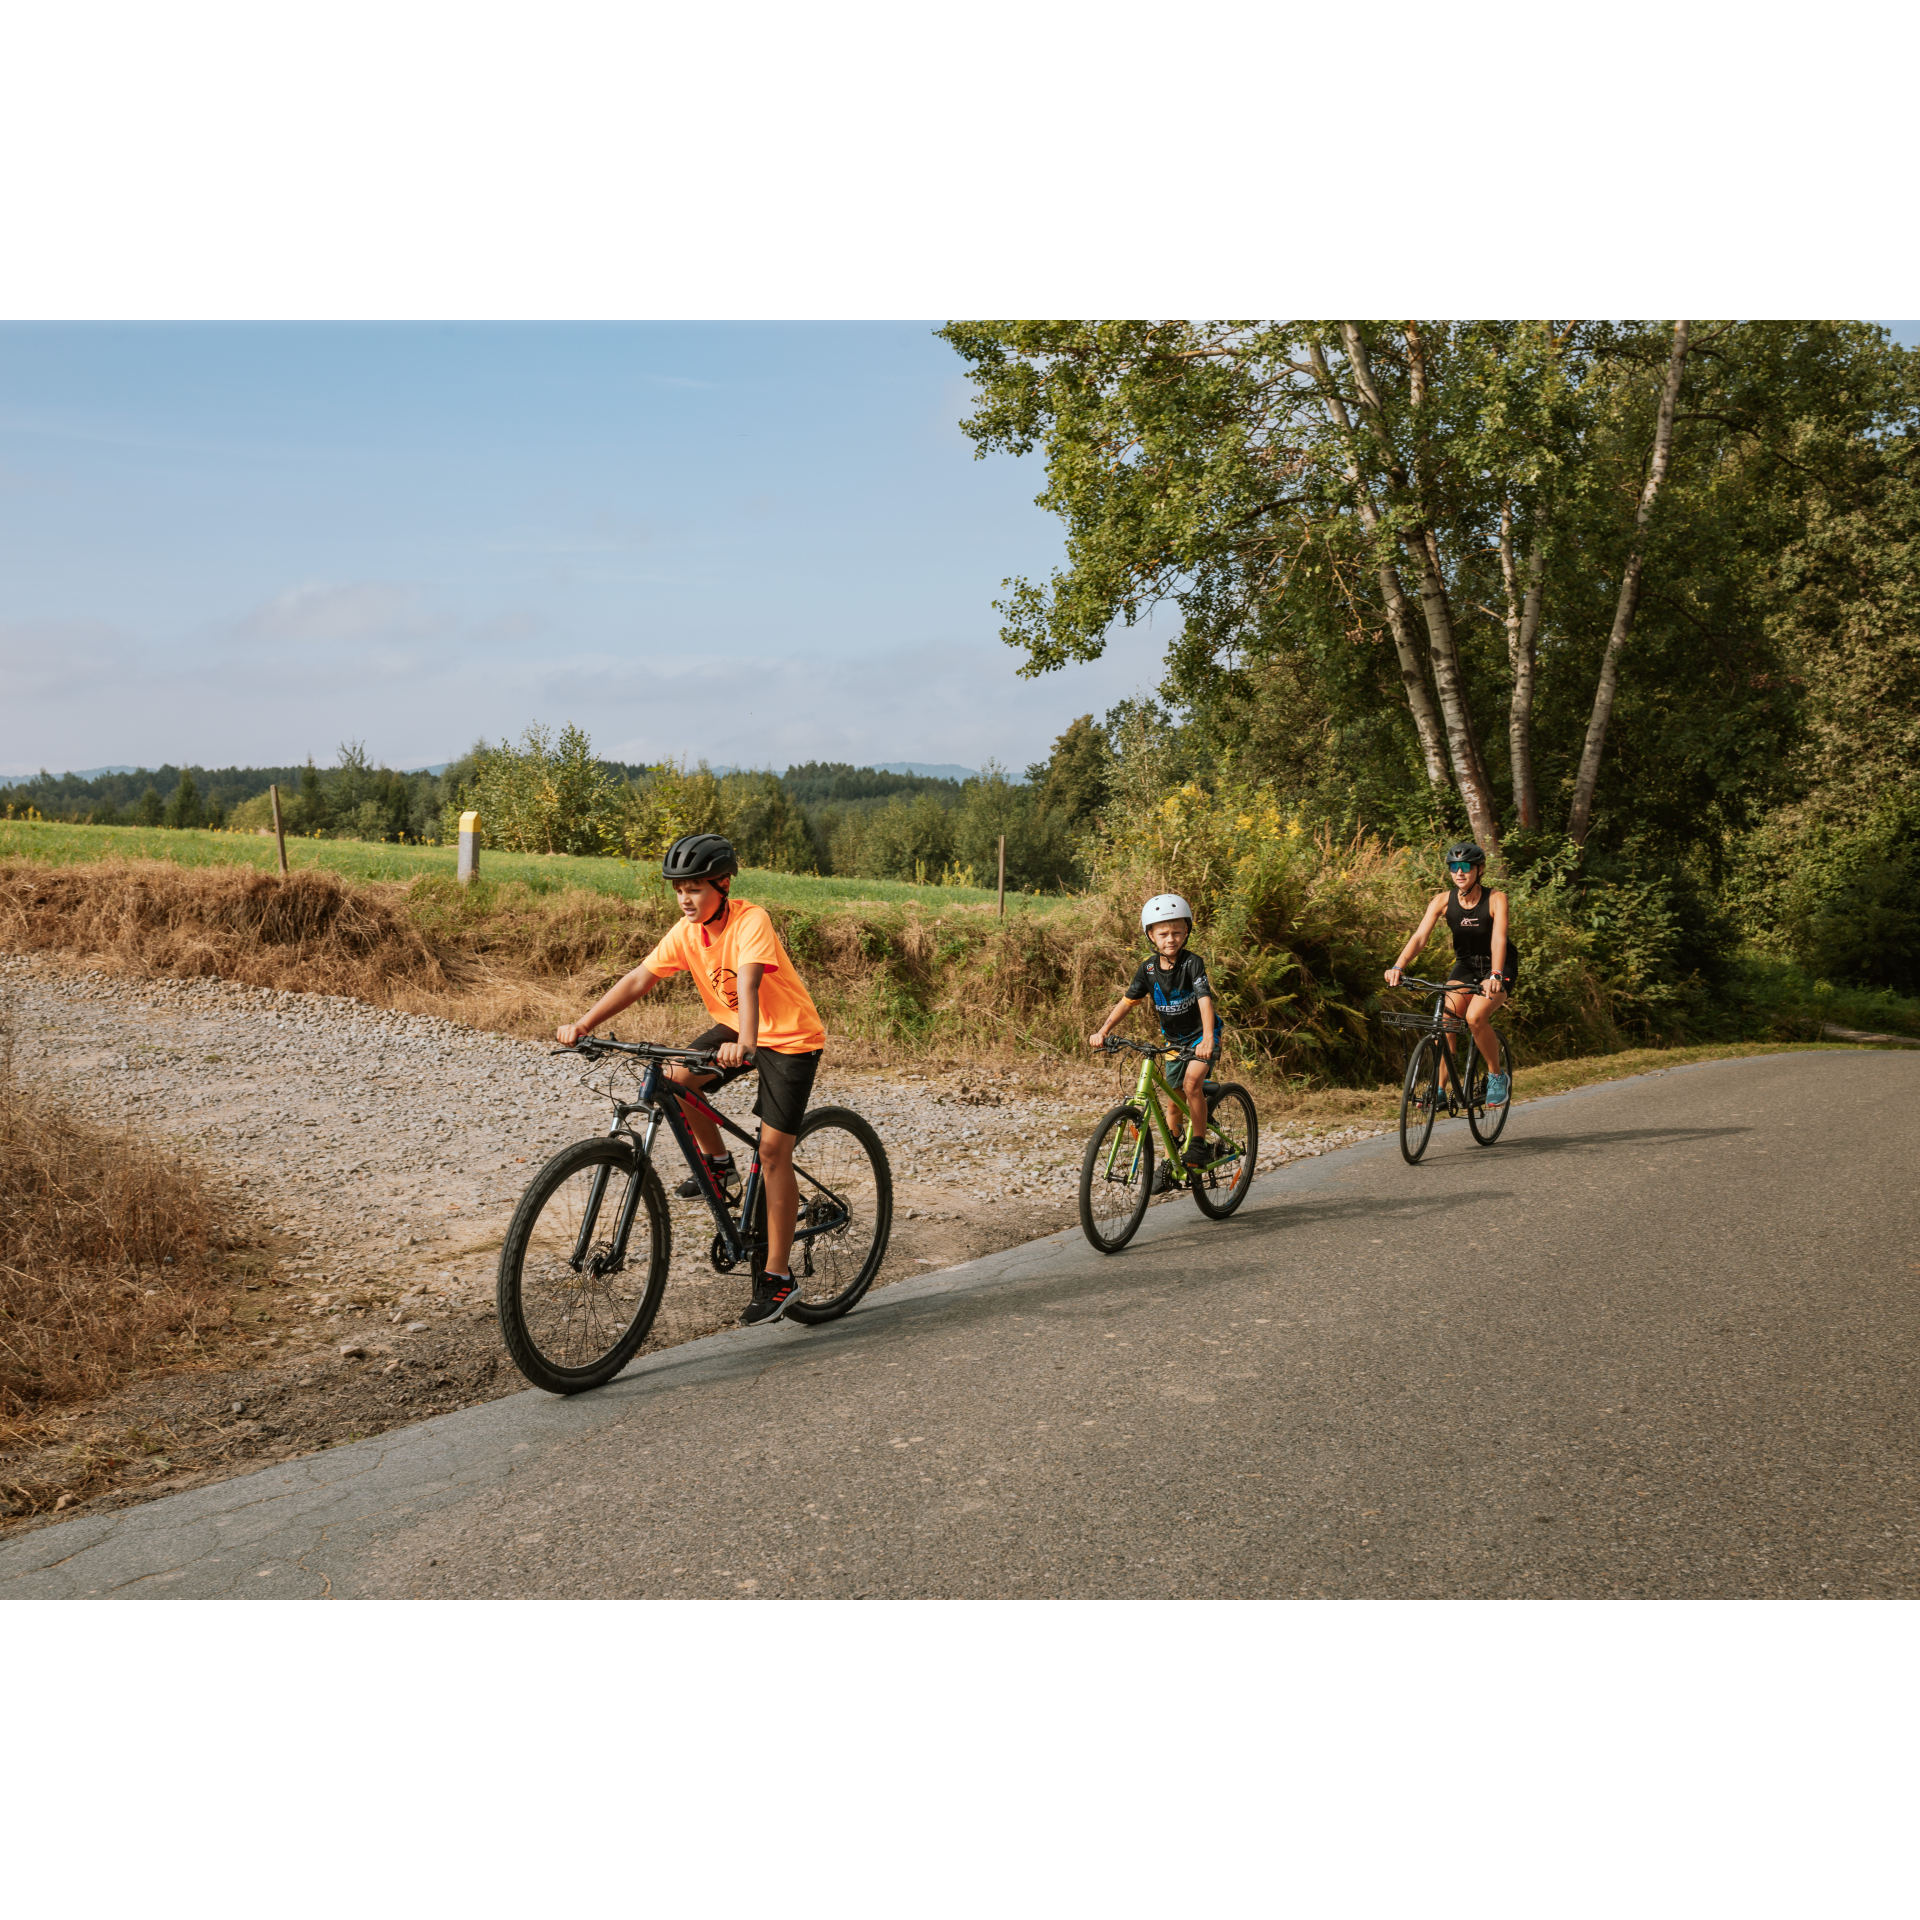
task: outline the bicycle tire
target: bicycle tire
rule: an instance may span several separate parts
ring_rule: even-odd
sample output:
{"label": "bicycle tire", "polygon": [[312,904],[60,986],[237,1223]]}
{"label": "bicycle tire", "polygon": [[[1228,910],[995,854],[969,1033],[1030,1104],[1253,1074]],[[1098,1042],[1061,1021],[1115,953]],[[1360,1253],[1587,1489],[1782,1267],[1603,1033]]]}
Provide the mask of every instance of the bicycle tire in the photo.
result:
{"label": "bicycle tire", "polygon": [[[1152,1131],[1138,1107],[1124,1102],[1105,1115],[1085,1149],[1079,1187],[1079,1216],[1084,1236],[1096,1250],[1108,1255],[1119,1252],[1136,1233],[1153,1192],[1154,1142]],[[1113,1140],[1108,1166],[1126,1165],[1128,1178],[1116,1181],[1110,1172],[1102,1173],[1103,1149]]]}
{"label": "bicycle tire", "polygon": [[[785,1308],[786,1317],[811,1326],[845,1315],[868,1291],[883,1264],[890,1237],[893,1198],[890,1165],[883,1144],[867,1119],[850,1109],[828,1106],[809,1110],[796,1137],[795,1162],[800,1178],[799,1226],[833,1214],[836,1203],[847,1208],[846,1222],[810,1239],[797,1241],[792,1262],[797,1291]],[[763,1270],[765,1241],[765,1184],[759,1188],[751,1237],[755,1242],[754,1271]]]}
{"label": "bicycle tire", "polygon": [[1399,1126],[1399,1144],[1404,1159],[1411,1165],[1418,1163],[1427,1147],[1440,1101],[1441,1058],[1439,1037],[1430,1035],[1421,1039],[1408,1063],[1403,1088]]}
{"label": "bicycle tire", "polygon": [[[1225,1219],[1238,1208],[1250,1187],[1258,1159],[1258,1119],[1252,1098],[1239,1084],[1227,1083],[1209,1092],[1208,1143],[1224,1153],[1238,1145],[1238,1159],[1204,1169],[1187,1169],[1195,1202],[1203,1214],[1212,1219]],[[1223,1105],[1233,1108],[1240,1117],[1234,1126],[1222,1127],[1219,1117]],[[1225,1173],[1231,1181],[1225,1188],[1208,1184]]]}
{"label": "bicycle tire", "polygon": [[1484,1101],[1487,1073],[1485,1061],[1475,1046],[1467,1078],[1467,1116],[1473,1139],[1482,1147],[1492,1146],[1503,1132],[1511,1106],[1511,1058],[1505,1035],[1496,1033],[1501,1072],[1509,1076],[1509,1101],[1496,1108],[1485,1108]]}
{"label": "bicycle tire", "polygon": [[[606,1136],[576,1143],[553,1156],[534,1176],[513,1215],[501,1249],[496,1292],[500,1329],[510,1357],[532,1385],[566,1396],[602,1385],[619,1373],[647,1338],[662,1299],[671,1257],[671,1224],[659,1176],[631,1140]],[[631,1201],[634,1219],[620,1263],[606,1267],[621,1214]]]}

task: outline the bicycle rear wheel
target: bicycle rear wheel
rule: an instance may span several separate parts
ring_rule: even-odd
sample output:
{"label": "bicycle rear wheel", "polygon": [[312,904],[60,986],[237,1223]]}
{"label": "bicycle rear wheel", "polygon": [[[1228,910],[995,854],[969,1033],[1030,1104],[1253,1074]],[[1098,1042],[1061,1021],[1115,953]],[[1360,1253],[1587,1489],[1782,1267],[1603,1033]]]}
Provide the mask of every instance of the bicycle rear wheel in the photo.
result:
{"label": "bicycle rear wheel", "polygon": [[661,1182],[630,1140],[605,1137],[577,1143],[554,1156],[531,1181],[508,1227],[498,1268],[497,1305],[503,1339],[515,1364],[531,1383],[555,1394],[571,1394],[604,1384],[622,1369],[645,1340],[660,1305],[671,1256],[670,1225]]}
{"label": "bicycle rear wheel", "polygon": [[1187,1170],[1196,1205],[1208,1218],[1223,1219],[1237,1209],[1250,1187],[1257,1159],[1259,1121],[1251,1098],[1241,1086],[1231,1083],[1209,1089],[1209,1114],[1206,1138],[1213,1157],[1207,1168]]}
{"label": "bicycle rear wheel", "polygon": [[1122,1249],[1137,1230],[1151,1196],[1154,1159],[1153,1134],[1142,1113],[1130,1104],[1123,1104],[1107,1113],[1089,1142],[1084,1155],[1079,1190],[1079,1215],[1084,1235],[1095,1249],[1109,1255]]}
{"label": "bicycle rear wheel", "polygon": [[1426,1149],[1441,1099],[1442,1040],[1430,1034],[1419,1041],[1408,1064],[1403,1087],[1399,1127],[1400,1148],[1407,1164],[1417,1164]]}
{"label": "bicycle rear wheel", "polygon": [[[815,1325],[844,1314],[864,1295],[881,1269],[890,1238],[892,1195],[890,1164],[877,1133],[863,1117],[848,1109],[830,1106],[813,1109],[804,1116],[794,1151],[799,1190],[798,1230],[791,1264],[797,1291],[786,1307],[787,1318]],[[752,1236],[763,1251],[765,1244],[765,1189],[761,1186]]]}
{"label": "bicycle rear wheel", "polygon": [[1473,1138],[1481,1146],[1491,1146],[1500,1136],[1508,1118],[1511,1094],[1511,1060],[1505,1036],[1497,1034],[1500,1072],[1509,1076],[1509,1102],[1489,1109],[1485,1104],[1487,1073],[1486,1064],[1477,1047],[1472,1048],[1466,1082],[1467,1117]]}

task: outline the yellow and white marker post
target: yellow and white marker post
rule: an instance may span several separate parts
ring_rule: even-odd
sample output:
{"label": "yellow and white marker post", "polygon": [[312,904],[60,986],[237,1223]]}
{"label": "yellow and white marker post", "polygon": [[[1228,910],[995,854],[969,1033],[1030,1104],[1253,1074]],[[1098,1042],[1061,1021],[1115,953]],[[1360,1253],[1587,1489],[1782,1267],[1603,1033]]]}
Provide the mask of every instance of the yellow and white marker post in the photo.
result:
{"label": "yellow and white marker post", "polygon": [[465,811],[460,816],[458,842],[458,879],[461,885],[470,884],[478,872],[479,860],[480,819],[477,811]]}

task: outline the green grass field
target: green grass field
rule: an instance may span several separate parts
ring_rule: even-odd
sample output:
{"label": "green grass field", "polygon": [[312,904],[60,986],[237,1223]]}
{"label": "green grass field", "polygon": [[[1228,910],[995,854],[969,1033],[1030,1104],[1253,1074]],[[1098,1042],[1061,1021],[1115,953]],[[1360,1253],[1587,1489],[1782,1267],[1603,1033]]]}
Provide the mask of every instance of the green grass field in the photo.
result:
{"label": "green grass field", "polygon": [[[243,865],[269,871],[277,867],[274,840],[253,834],[131,827],[103,827],[27,821],[0,821],[0,858],[24,858],[62,865],[117,857],[165,860],[181,866]],[[918,902],[930,908],[991,905],[997,896],[989,889],[925,886],[885,880],[829,878],[744,869],[738,884],[743,895],[765,904],[819,910],[862,902]],[[575,887],[624,898],[642,898],[664,889],[656,870],[615,859],[532,856],[489,851],[482,854],[481,873],[491,881],[524,883],[532,892],[551,893]],[[289,866],[324,869],[354,880],[406,883],[423,874],[455,874],[456,854],[452,847],[288,838]],[[1008,893],[1008,911],[1054,911],[1064,904],[1061,897]]]}

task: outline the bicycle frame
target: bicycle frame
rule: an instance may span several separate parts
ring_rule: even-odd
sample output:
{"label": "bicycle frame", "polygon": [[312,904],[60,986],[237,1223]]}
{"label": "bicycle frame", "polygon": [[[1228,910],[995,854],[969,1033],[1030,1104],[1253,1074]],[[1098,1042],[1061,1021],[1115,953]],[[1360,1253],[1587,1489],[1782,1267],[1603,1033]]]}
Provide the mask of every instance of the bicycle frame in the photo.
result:
{"label": "bicycle frame", "polygon": [[[710,1104],[699,1091],[668,1078],[661,1058],[647,1057],[634,1100],[615,1100],[610,1137],[625,1131],[635,1139],[643,1169],[651,1163],[659,1129],[664,1123],[693,1173],[715,1223],[718,1250],[716,1261],[724,1271],[750,1261],[757,1245],[746,1234],[763,1179],[757,1134],[750,1134]],[[752,1150],[737,1217],[727,1202],[724,1189],[694,1137],[685,1110],[688,1106]],[[845,1225],[847,1208],[798,1164],[795,1175],[833,1204],[827,1218],[796,1224],[794,1244],[801,1252],[805,1273],[811,1276],[811,1240]],[[576,1272],[589,1256],[611,1168],[602,1165],[594,1175],[572,1260]],[[616,1267],[623,1261],[643,1182],[631,1182],[614,1234],[609,1260]],[[600,1042],[599,1050],[640,1052],[618,1043]],[[633,1124],[637,1114],[646,1115],[644,1132]]]}
{"label": "bicycle frame", "polygon": [[[1142,1050],[1144,1055],[1135,1088],[1127,1103],[1144,1112],[1166,1155],[1170,1167],[1178,1168],[1182,1144],[1174,1134],[1161,1104],[1162,1097],[1186,1117],[1182,1135],[1191,1130],[1191,1113],[1183,1099],[1163,1084],[1159,1065],[1160,1059],[1173,1049]],[[1121,1135],[1116,1132],[1103,1177],[1113,1179],[1116,1169],[1114,1156],[1120,1151]],[[1124,1169],[1126,1183],[1130,1183],[1136,1170],[1133,1164]]]}
{"label": "bicycle frame", "polygon": [[1465,1019],[1447,1011],[1448,998],[1459,989],[1457,983],[1444,984],[1407,978],[1400,985],[1433,994],[1431,1009],[1426,1016],[1390,1011],[1380,1016],[1386,1024],[1425,1036],[1437,1036],[1446,1041],[1453,1035],[1464,1036],[1460,1057],[1457,1062],[1453,1044],[1443,1044],[1438,1050],[1442,1070],[1436,1078],[1435,1093],[1446,1092],[1448,1118],[1455,1117],[1467,1101],[1466,1077],[1463,1066],[1477,1044]]}

